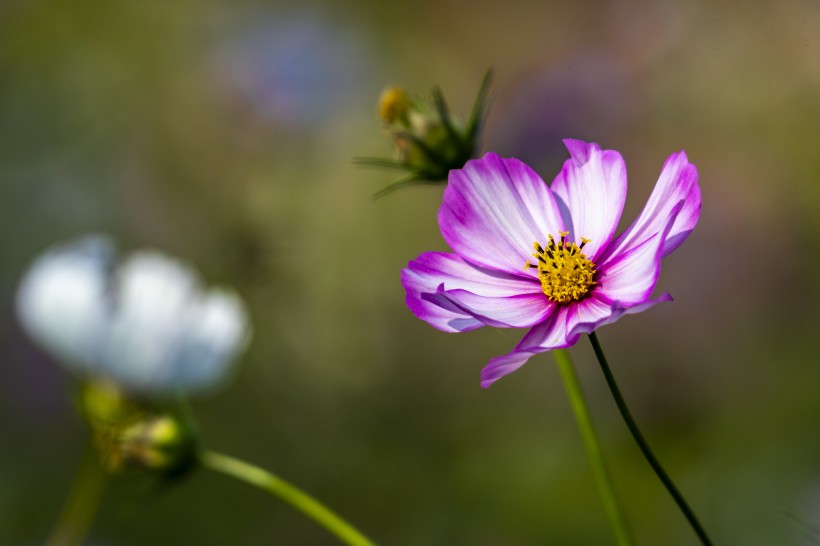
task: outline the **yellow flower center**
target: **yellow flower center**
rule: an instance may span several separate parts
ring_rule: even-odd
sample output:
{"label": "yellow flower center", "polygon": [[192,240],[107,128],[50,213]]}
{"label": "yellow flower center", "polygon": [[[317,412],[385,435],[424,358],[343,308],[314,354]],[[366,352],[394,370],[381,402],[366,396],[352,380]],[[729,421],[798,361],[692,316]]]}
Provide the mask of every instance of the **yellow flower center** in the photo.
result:
{"label": "yellow flower center", "polygon": [[531,255],[537,259],[536,265],[527,262],[524,269],[537,268],[543,292],[551,302],[566,303],[582,300],[596,282],[593,280],[596,272],[596,265],[584,255],[582,249],[590,240],[582,238],[580,246],[572,242],[567,242],[566,237],[569,232],[561,232],[560,242],[556,242],[550,233],[549,242],[545,248],[538,242],[533,243],[536,253]]}

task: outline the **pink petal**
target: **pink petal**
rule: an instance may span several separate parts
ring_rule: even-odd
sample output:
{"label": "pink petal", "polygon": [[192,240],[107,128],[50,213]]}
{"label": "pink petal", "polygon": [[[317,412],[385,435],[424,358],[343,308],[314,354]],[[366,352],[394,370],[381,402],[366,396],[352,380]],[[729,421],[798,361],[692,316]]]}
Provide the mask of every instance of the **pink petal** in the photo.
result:
{"label": "pink petal", "polygon": [[[497,299],[503,300],[511,296],[530,295],[537,305],[538,300],[546,300],[541,291],[540,283],[536,280],[511,275],[478,267],[468,263],[455,254],[429,252],[423,254],[409,264],[402,272],[402,283],[407,293],[406,303],[413,313],[433,326],[446,332],[468,331],[485,325],[474,316],[482,313],[467,311],[471,304],[484,311]],[[445,292],[451,290],[471,293],[469,304],[459,305],[445,295],[437,294],[441,285]],[[483,297],[487,300],[487,305],[479,305],[476,299]],[[539,307],[531,308],[532,315],[537,316]],[[520,304],[521,301],[513,300],[512,304]]]}
{"label": "pink petal", "polygon": [[590,298],[577,303],[558,307],[556,311],[548,316],[544,321],[531,328],[521,341],[511,353],[491,359],[481,372],[481,387],[486,388],[499,379],[523,366],[532,356],[555,349],[568,347],[574,345],[578,340],[580,333],[569,332],[576,324],[600,319],[602,315],[609,312],[609,307],[599,302],[592,302]]}
{"label": "pink petal", "polygon": [[556,304],[550,302],[543,293],[536,293],[505,297],[492,297],[480,296],[464,290],[446,290],[442,284],[436,295],[447,301],[450,305],[444,304],[442,299],[437,298],[428,300],[447,307],[457,309],[477,319],[485,325],[502,328],[507,327],[530,327],[542,321],[555,310]]}
{"label": "pink petal", "polygon": [[493,358],[481,371],[481,382],[480,384],[482,388],[487,388],[500,378],[517,370],[521,367],[533,356],[538,353],[526,351],[514,351],[508,354]]}
{"label": "pink petal", "polygon": [[641,213],[627,230],[618,237],[608,251],[609,255],[621,252],[625,249],[638,246],[664,229],[673,209],[680,200],[684,204],[663,243],[663,256],[667,255],[680,246],[697,224],[701,208],[701,194],[698,182],[698,173],[695,165],[689,163],[685,151],[673,154],[667,159],[654,189]]}
{"label": "pink petal", "polygon": [[535,279],[537,275],[535,270],[524,271],[525,262],[532,260],[534,242],[544,242],[549,234],[557,235],[564,227],[559,208],[549,188],[537,174],[524,164],[514,159],[503,159],[489,152],[480,160],[470,160],[463,169],[451,171],[438,217],[443,237],[455,252],[473,264],[519,276]]}
{"label": "pink petal", "polygon": [[611,240],[621,216],[627,189],[626,167],[622,157],[618,152],[611,150],[602,151],[597,144],[574,140],[564,140],[572,158],[565,162],[562,170],[553,182],[551,189],[566,208],[572,222],[570,239],[579,243],[581,237],[591,240],[584,249],[587,255],[593,262]]}
{"label": "pink petal", "polygon": [[438,285],[444,283],[446,290],[466,290],[482,296],[501,297],[530,293],[541,293],[541,283],[536,279],[509,274],[474,265],[454,253],[426,252],[408,264],[408,269],[415,275],[429,279],[426,285],[431,287],[430,292],[435,292]]}
{"label": "pink petal", "polygon": [[664,246],[669,232],[675,223],[678,215],[684,205],[683,201],[679,201],[671,210],[665,226],[654,237],[626,250],[619,254],[612,254],[599,265],[599,285],[595,287],[594,292],[597,297],[609,302],[620,302],[628,307],[646,301],[651,294],[659,277]]}
{"label": "pink petal", "polygon": [[481,372],[481,387],[486,388],[502,377],[515,371],[525,364],[534,355],[555,349],[568,347],[574,345],[582,333],[589,333],[602,326],[617,321],[622,315],[641,312],[661,301],[671,301],[671,296],[665,294],[654,300],[648,300],[636,305],[627,307],[618,302],[610,303],[593,296],[572,304],[561,307],[542,322],[531,329],[511,353],[491,359]]}
{"label": "pink petal", "polygon": [[578,341],[580,333],[574,331],[576,326],[580,324],[598,321],[611,314],[612,310],[610,303],[592,296],[577,302],[560,307],[554,321],[547,320],[530,330],[515,349],[540,352],[572,346]]}
{"label": "pink petal", "polygon": [[609,312],[595,320],[582,322],[577,323],[570,331],[570,337],[585,333],[589,334],[602,326],[615,322],[625,314],[635,314],[646,310],[658,303],[672,301],[672,297],[667,293],[663,293],[659,298],[648,300],[642,303],[628,307],[624,307],[620,302],[614,302],[609,308]]}

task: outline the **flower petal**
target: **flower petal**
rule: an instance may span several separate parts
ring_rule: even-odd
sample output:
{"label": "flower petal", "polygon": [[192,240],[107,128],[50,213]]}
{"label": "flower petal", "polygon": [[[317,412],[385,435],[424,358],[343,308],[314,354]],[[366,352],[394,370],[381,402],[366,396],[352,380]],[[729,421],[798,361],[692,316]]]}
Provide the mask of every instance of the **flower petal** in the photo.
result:
{"label": "flower petal", "polygon": [[580,333],[575,331],[577,325],[601,320],[611,314],[611,304],[593,296],[571,304],[560,307],[559,312],[555,313],[555,321],[548,320],[533,328],[527,333],[516,348],[516,350],[522,350],[542,352],[554,349],[568,347],[577,343]]}
{"label": "flower petal", "polygon": [[625,314],[634,314],[642,312],[648,309],[658,303],[672,301],[671,295],[667,293],[663,293],[660,297],[646,301],[642,303],[626,307],[619,302],[615,302],[609,306],[609,312],[595,320],[582,322],[577,323],[570,331],[570,337],[585,333],[589,334],[602,326],[615,322]]}
{"label": "flower petal", "polygon": [[541,293],[541,284],[537,279],[527,278],[477,266],[452,253],[426,252],[408,264],[408,268],[403,271],[402,278],[408,273],[427,280],[424,284],[430,287],[429,292],[435,292],[439,284],[444,284],[446,290],[466,290],[479,295],[491,297],[503,297],[531,293]]}
{"label": "flower petal", "polygon": [[667,159],[654,189],[641,213],[627,230],[618,237],[608,251],[610,255],[639,245],[665,228],[673,209],[680,200],[685,202],[663,243],[663,256],[667,255],[680,246],[697,224],[701,208],[701,193],[698,183],[698,172],[694,164],[689,163],[685,151],[673,154]]}
{"label": "flower petal", "polygon": [[502,377],[520,368],[534,355],[556,349],[570,347],[576,343],[582,333],[586,333],[601,325],[613,322],[626,312],[639,312],[655,303],[644,304],[641,309],[628,310],[619,305],[615,307],[593,296],[572,304],[560,307],[542,322],[530,329],[521,341],[512,352],[492,359],[481,373],[481,387],[486,388]]}
{"label": "flower petal", "polygon": [[197,390],[214,387],[224,378],[237,354],[244,348],[250,336],[251,327],[241,301],[234,293],[219,289],[203,292],[199,277],[192,268],[154,251],[140,251],[131,254],[117,270],[118,299],[98,355],[101,364],[99,373],[110,378],[126,389],[154,394]]}
{"label": "flower petal", "polygon": [[185,337],[189,314],[195,305],[198,294],[199,281],[192,270],[169,258],[153,251],[140,251],[132,254],[119,266],[116,278],[118,298],[107,329],[105,343],[100,347],[99,356],[101,367],[100,372],[127,388],[133,390],[155,390],[163,385],[163,380],[173,366],[173,348]]}
{"label": "flower petal", "polygon": [[529,326],[544,318],[548,310],[548,300],[542,293],[539,281],[483,268],[471,264],[455,254],[428,252],[411,261],[402,272],[402,283],[407,293],[406,303],[414,314],[440,330],[450,332],[471,330],[489,324],[506,327],[519,324]]}
{"label": "flower petal", "polygon": [[18,309],[24,328],[38,341],[70,367],[87,375],[108,378],[127,390],[155,393],[213,387],[224,375],[232,359],[246,343],[250,334],[250,325],[238,296],[223,290],[201,291],[198,278],[191,269],[157,252],[143,251],[134,253],[118,268],[115,262],[115,248],[109,238],[90,236],[47,253],[36,261],[25,277],[18,293]]}
{"label": "flower petal", "polygon": [[173,350],[172,358],[173,364],[163,370],[163,376],[157,385],[162,391],[185,390],[199,390],[212,388],[222,380],[234,359],[247,345],[251,336],[251,327],[243,303],[234,293],[220,289],[213,289],[198,300],[189,312],[185,327],[185,334],[179,338]]}
{"label": "flower petal", "polygon": [[585,247],[586,255],[594,262],[610,241],[619,222],[625,200],[627,189],[626,167],[622,157],[617,151],[609,150],[602,151],[597,144],[568,139],[564,142],[571,156],[553,182],[551,189],[560,200],[559,205],[565,207],[572,220],[572,226],[566,226],[571,233],[570,239],[578,243],[581,237],[591,240]]}
{"label": "flower petal", "polygon": [[667,236],[684,204],[680,200],[671,210],[664,228],[653,237],[619,254],[611,254],[599,266],[600,275],[594,292],[597,297],[609,303],[618,302],[630,306],[646,301],[651,294],[659,277],[664,246]]}
{"label": "flower petal", "polygon": [[502,328],[507,327],[515,327],[520,328],[532,326],[541,322],[555,310],[556,304],[552,302],[542,293],[525,294],[506,297],[490,297],[480,296],[464,290],[445,290],[442,285],[437,291],[437,295],[443,298],[456,308],[477,319],[485,325]]}
{"label": "flower petal", "polygon": [[[532,356],[552,349],[567,347],[571,345],[566,339],[566,307],[561,307],[544,321],[530,329],[513,351],[507,354],[491,359],[481,372],[481,388],[487,388],[500,378],[515,371],[525,364]],[[539,344],[546,342],[545,347]]]}
{"label": "flower petal", "polygon": [[544,242],[548,234],[555,234],[565,228],[558,205],[548,186],[532,169],[516,159],[503,159],[496,154],[488,153],[480,160],[470,160],[463,169],[451,171],[438,216],[442,235],[451,248],[465,259],[477,265],[524,277],[537,278],[534,270],[524,271],[525,263],[530,260],[534,242]]}
{"label": "flower petal", "polygon": [[[481,371],[481,388],[486,388],[502,377],[516,370],[522,366],[534,355],[554,349],[568,347],[577,342],[578,336],[568,338],[567,333],[568,317],[573,316],[575,312],[574,305],[559,307],[543,321],[530,329],[512,352],[492,359]],[[582,310],[578,317],[586,317],[586,313]]]}
{"label": "flower petal", "polygon": [[107,237],[94,235],[85,237],[75,242],[48,251],[34,262],[21,282],[16,299],[17,310],[22,326],[32,338],[52,354],[70,367],[86,372],[94,366],[96,349],[106,336],[101,333],[109,322],[108,289],[108,275],[114,255],[114,245]]}
{"label": "flower petal", "polygon": [[487,388],[499,379],[517,370],[521,367],[533,356],[538,353],[526,351],[514,351],[512,352],[492,359],[481,371],[481,382],[480,384],[482,388]]}

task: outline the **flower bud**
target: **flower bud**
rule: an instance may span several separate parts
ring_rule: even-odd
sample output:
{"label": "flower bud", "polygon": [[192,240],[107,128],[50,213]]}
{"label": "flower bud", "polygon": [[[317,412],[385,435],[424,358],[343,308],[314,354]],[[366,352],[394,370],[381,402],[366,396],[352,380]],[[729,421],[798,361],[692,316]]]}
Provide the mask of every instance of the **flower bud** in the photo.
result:
{"label": "flower bud", "polygon": [[150,470],[159,472],[166,475],[180,473],[190,468],[196,459],[196,447],[193,435],[178,419],[169,415],[160,415],[146,418],[131,425],[121,431],[119,438],[119,449],[124,462],[138,465]]}
{"label": "flower bud", "polygon": [[439,87],[433,90],[431,99],[424,101],[411,99],[404,89],[392,86],[384,90],[379,100],[378,111],[397,152],[397,159],[369,158],[360,158],[355,161],[362,165],[391,168],[406,171],[408,175],[377,193],[378,197],[407,185],[423,183],[445,183],[450,170],[462,168],[467,161],[477,156],[479,147],[478,142],[486,111],[487,96],[491,75],[489,70],[481,85],[467,124],[460,124],[451,113]]}
{"label": "flower bud", "polygon": [[117,472],[129,466],[138,466],[168,476],[184,473],[196,462],[197,440],[192,428],[179,418],[166,412],[159,412],[127,397],[112,383],[91,383],[87,384],[82,392],[81,401],[83,412],[93,430],[94,440],[104,466],[109,472]]}
{"label": "flower bud", "polygon": [[407,119],[412,103],[407,93],[404,89],[397,87],[390,87],[384,90],[379,100],[379,115],[386,124],[394,124],[401,121],[407,124]]}

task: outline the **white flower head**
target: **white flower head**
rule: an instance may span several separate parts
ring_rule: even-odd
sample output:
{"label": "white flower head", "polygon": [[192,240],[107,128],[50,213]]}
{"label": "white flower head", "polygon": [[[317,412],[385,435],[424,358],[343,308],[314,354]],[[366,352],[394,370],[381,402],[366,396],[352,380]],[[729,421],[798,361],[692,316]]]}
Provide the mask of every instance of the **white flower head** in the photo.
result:
{"label": "white flower head", "polygon": [[148,394],[208,389],[220,383],[235,358],[246,346],[250,338],[251,328],[243,303],[236,294],[224,289],[203,290],[198,275],[190,268],[156,251],[136,251],[117,264],[114,245],[107,237],[91,236],[48,251],[36,260],[24,277],[17,294],[17,309],[20,320],[28,334],[55,357],[77,373],[110,380],[127,390]]}

